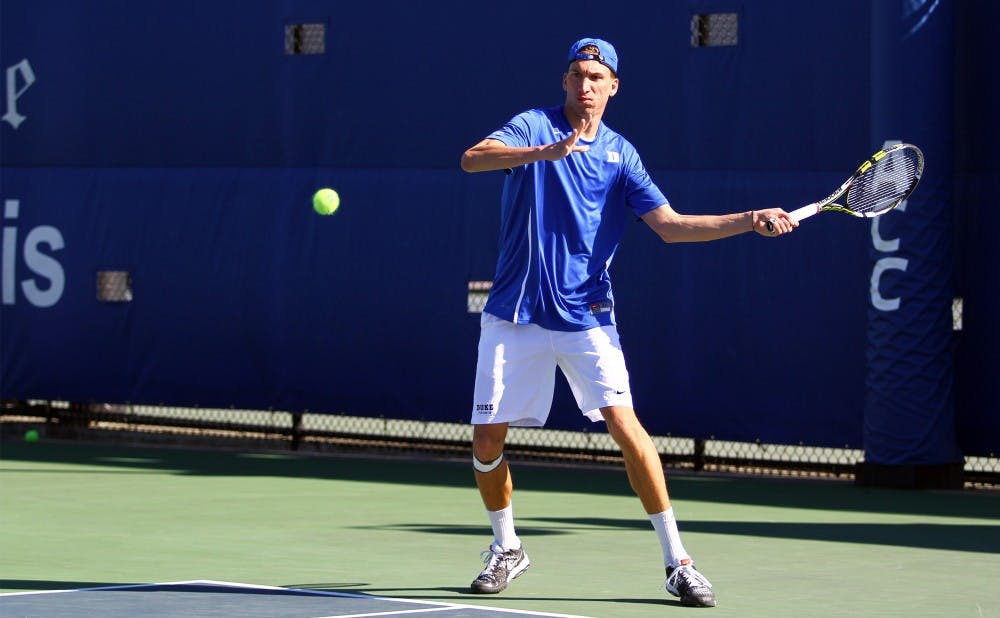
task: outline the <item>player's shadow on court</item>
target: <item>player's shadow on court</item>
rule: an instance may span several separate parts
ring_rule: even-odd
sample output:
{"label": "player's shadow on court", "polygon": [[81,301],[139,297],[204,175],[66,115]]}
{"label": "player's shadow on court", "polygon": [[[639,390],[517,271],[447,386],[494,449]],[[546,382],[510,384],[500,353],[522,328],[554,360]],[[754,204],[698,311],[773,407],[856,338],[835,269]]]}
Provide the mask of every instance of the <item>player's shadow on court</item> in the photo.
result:
{"label": "player's shadow on court", "polygon": [[[1000,553],[1000,525],[965,524],[895,523],[834,523],[683,520],[680,524],[683,532],[691,532],[724,535],[882,545],[988,553]],[[583,517],[521,517],[517,534],[527,537],[584,534],[597,530],[652,530],[647,519],[626,519]],[[358,526],[354,529],[399,531],[459,536],[482,536],[483,525],[449,525],[410,523],[399,523],[390,525]]]}
{"label": "player's shadow on court", "polygon": [[[399,523],[397,524],[362,526],[353,526],[352,529],[382,531],[397,531],[436,534],[460,536],[484,536],[484,525],[451,525],[408,523]],[[545,527],[519,525],[517,530],[519,536],[547,536],[571,534],[576,530]]]}
{"label": "player's shadow on court", "polygon": [[[684,520],[679,524],[683,533],[689,532],[726,535],[898,546],[925,549],[938,549],[984,553],[1000,553],[1000,525],[915,523],[820,523],[796,522],[716,521]],[[633,519],[543,517],[539,518],[521,517],[523,521],[558,524],[560,529],[567,532],[600,529],[649,530],[650,526],[647,520]]]}

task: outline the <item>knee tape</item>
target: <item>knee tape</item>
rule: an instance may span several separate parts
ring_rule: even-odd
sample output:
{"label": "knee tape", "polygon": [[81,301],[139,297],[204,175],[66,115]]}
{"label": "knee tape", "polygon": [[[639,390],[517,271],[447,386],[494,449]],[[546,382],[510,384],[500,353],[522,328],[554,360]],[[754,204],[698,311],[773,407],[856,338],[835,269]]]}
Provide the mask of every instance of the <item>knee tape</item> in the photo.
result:
{"label": "knee tape", "polygon": [[504,454],[502,452],[496,459],[491,462],[482,462],[473,454],[473,465],[476,471],[483,473],[487,473],[496,469],[502,462],[504,458]]}

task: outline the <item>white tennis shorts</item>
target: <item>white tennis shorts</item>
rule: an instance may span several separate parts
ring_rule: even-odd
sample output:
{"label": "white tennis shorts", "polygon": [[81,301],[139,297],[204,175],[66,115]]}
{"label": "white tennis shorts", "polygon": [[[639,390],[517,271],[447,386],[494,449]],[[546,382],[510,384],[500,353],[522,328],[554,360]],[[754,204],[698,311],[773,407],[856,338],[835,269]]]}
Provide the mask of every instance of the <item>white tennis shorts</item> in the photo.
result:
{"label": "white tennis shorts", "polygon": [[633,406],[628,376],[617,330],[614,326],[597,327],[589,330],[569,332],[547,330],[533,324],[514,324],[485,312],[482,316],[472,420],[472,424],[508,423],[512,426],[544,426],[552,405],[556,366],[563,371],[582,413],[593,421],[603,420],[599,409],[608,406]]}

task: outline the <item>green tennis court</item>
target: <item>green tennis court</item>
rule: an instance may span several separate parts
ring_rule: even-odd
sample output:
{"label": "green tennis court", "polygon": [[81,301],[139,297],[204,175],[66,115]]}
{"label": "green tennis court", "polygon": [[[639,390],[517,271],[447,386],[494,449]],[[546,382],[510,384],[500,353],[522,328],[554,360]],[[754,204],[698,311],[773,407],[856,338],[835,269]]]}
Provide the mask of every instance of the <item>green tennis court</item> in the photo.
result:
{"label": "green tennis court", "polygon": [[[491,538],[468,463],[409,459],[377,459],[45,442],[0,444],[0,585],[4,594],[134,585],[147,615],[184,615],[185,602],[147,585],[163,582],[233,582],[263,590],[291,588],[275,602],[315,598],[300,591],[321,593],[324,599],[400,599],[403,615],[438,612],[445,616],[508,614],[476,612],[468,608],[499,608],[514,613],[608,617],[680,615],[691,610],[721,616],[1000,616],[1000,492],[914,492],[857,488],[844,482],[672,475],[670,486],[686,545],[715,586],[720,606],[699,611],[680,607],[662,588],[661,553],[652,529],[631,492],[623,471],[606,468],[556,467],[513,463],[517,486],[514,507],[533,567],[501,595],[485,597],[465,593],[481,565],[477,557]],[[34,602],[39,616],[61,598],[59,594],[0,595],[0,616]],[[308,615],[395,615],[396,609],[373,604]],[[239,603],[217,606],[215,615],[245,615]],[[223,603],[231,589],[226,594],[202,595],[200,601]]]}

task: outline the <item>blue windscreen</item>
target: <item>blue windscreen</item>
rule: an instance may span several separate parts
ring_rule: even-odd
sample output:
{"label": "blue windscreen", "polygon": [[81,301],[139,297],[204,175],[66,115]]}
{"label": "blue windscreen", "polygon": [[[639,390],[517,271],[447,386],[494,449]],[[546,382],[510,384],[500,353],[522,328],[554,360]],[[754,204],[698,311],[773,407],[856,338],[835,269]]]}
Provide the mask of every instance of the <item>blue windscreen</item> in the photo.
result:
{"label": "blue windscreen", "polygon": [[[0,131],[3,223],[0,397],[305,410],[466,422],[471,408],[479,316],[467,310],[467,282],[491,279],[496,258],[502,173],[466,174],[457,169],[460,153],[524,108],[561,103],[566,50],[581,35],[613,40],[621,58],[621,87],[604,120],[635,143],[653,177],[678,211],[690,214],[736,212],[778,205],[790,209],[824,197],[886,139],[908,139],[876,124],[870,2],[626,2],[608,19],[606,4],[583,2],[578,12],[553,4],[436,3],[434,11],[412,2],[339,3],[283,0],[240,4],[154,0],[138,3],[8,0],[2,6],[0,61],[6,76]],[[748,235],[709,244],[665,245],[640,221],[629,227],[612,267],[618,319],[638,413],[653,434],[862,448],[864,444],[873,242],[870,222],[824,213],[778,241]],[[946,274],[965,301],[964,331],[946,335],[955,353],[954,416],[963,453],[989,453],[1000,441],[997,394],[973,376],[998,372],[996,248],[985,237],[994,216],[986,200],[996,192],[997,85],[982,77],[997,60],[987,25],[999,9],[984,0],[954,7],[956,61],[900,68],[955,85],[955,115],[921,112],[954,136],[954,171],[938,168],[941,183],[954,182],[955,264]],[[707,13],[736,14],[736,45],[692,45],[692,19]],[[561,381],[549,426],[576,429],[586,425]],[[99,300],[98,281],[107,272],[128,272],[132,300]],[[319,217],[310,209],[310,195],[323,185],[338,189],[343,203],[335,217]],[[287,53],[289,39],[303,23],[321,30],[322,53]]]}

